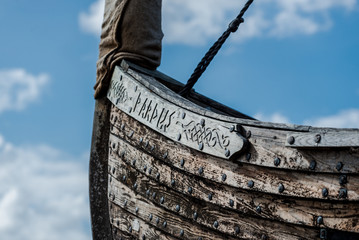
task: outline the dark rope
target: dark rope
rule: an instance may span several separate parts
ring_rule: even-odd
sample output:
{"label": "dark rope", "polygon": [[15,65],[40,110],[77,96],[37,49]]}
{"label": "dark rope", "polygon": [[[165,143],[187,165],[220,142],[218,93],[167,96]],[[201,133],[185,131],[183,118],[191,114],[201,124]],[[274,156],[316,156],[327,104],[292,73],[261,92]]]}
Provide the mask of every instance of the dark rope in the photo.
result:
{"label": "dark rope", "polygon": [[211,62],[222,46],[232,32],[236,32],[239,27],[240,24],[244,22],[244,20],[242,17],[254,0],[248,0],[244,7],[242,9],[239,14],[229,25],[227,29],[222,35],[213,45],[202,59],[183,88],[179,93],[181,96],[186,97],[195,84]]}

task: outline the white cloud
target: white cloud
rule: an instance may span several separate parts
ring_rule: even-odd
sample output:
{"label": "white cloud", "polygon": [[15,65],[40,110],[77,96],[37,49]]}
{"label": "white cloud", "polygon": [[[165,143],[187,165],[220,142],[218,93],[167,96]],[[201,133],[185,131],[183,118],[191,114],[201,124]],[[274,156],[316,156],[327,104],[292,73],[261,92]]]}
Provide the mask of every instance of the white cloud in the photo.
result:
{"label": "white cloud", "polygon": [[71,156],[48,146],[16,146],[7,142],[0,134],[0,239],[7,239],[18,240],[22,239],[37,240],[56,240],[69,239],[84,240],[90,239],[88,193],[87,178],[87,164],[88,154],[78,157]]}
{"label": "white cloud", "polygon": [[10,70],[0,70],[0,113],[7,110],[21,110],[27,106],[31,102],[36,100],[39,96],[43,87],[47,84],[49,80],[49,76],[45,74],[41,74],[37,76],[35,76],[27,72],[23,69],[12,69]]}
{"label": "white cloud", "polygon": [[97,0],[96,2],[92,3],[87,11],[88,12],[81,12],[79,15],[79,22],[81,29],[85,32],[96,35],[96,36],[100,36],[101,31],[101,27],[103,19],[104,11],[105,0]]}
{"label": "white cloud", "polygon": [[[332,26],[332,21],[330,12],[335,9],[343,9],[349,11],[353,10],[357,3],[357,0],[262,0],[260,1],[255,1],[244,17],[246,22],[240,29],[241,34],[236,34],[233,39],[241,41],[245,39],[262,36],[269,37],[286,37],[301,34],[308,35],[327,30]],[[225,30],[229,22],[235,18],[246,1],[230,0],[220,2],[216,0],[163,0],[163,30],[165,35],[164,40],[165,43],[175,43],[191,45],[199,45],[217,39],[221,33]],[[104,7],[104,0],[97,0],[90,7],[87,13],[80,13],[79,20],[81,28],[85,31],[100,36]]]}
{"label": "white cloud", "polygon": [[262,113],[258,113],[254,115],[254,118],[259,120],[262,121],[266,122],[281,123],[290,123],[289,119],[285,116],[280,113],[276,112],[278,113],[274,113],[271,115],[265,115]]}
{"label": "white cloud", "polygon": [[321,117],[314,119],[305,121],[305,125],[310,125],[318,127],[325,127],[346,128],[359,128],[359,109],[347,109],[349,110],[344,110],[339,112],[338,114],[330,116]]}

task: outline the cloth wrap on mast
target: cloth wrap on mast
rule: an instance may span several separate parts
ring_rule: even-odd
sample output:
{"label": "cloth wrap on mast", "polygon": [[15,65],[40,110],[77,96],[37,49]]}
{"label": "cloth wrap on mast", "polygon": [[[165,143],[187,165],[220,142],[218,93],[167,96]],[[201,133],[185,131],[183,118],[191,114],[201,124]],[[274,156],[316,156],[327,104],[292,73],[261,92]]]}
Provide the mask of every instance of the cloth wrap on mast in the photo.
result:
{"label": "cloth wrap on mast", "polygon": [[105,5],[104,18],[102,26],[101,40],[99,46],[99,58],[97,62],[97,76],[96,83],[94,87],[95,91],[95,98],[103,97],[106,94],[114,68],[121,60],[125,59],[143,67],[154,70],[160,65],[162,45],[161,43],[163,36],[161,25],[161,12],[162,0],[106,0]]}

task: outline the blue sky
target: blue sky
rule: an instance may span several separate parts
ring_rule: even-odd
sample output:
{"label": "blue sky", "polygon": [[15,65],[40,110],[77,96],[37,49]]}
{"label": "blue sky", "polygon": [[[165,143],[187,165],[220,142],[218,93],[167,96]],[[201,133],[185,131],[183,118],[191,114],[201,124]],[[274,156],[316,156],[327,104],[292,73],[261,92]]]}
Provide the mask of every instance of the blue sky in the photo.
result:
{"label": "blue sky", "polygon": [[[103,0],[69,1],[48,1],[2,0],[0,4],[0,85],[0,239],[90,239],[87,191],[87,170],[94,105],[93,94],[103,4]],[[359,13],[359,0],[261,0],[254,3],[245,16],[245,22],[237,33],[233,34],[195,87],[197,91],[236,109],[265,121],[271,121],[340,127],[359,127]],[[163,0],[163,28],[164,34],[162,64],[159,69],[184,83],[209,47],[238,13],[245,1],[236,0]],[[19,230],[18,225],[25,226]]]}

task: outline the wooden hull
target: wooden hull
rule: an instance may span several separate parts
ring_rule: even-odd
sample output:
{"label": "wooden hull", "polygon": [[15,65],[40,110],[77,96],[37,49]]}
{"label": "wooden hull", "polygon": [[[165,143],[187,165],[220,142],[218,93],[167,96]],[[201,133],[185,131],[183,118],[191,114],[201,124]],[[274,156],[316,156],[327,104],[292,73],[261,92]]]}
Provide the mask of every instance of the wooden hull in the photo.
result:
{"label": "wooden hull", "polygon": [[[96,108],[93,141],[90,166],[90,193],[93,235],[94,239],[359,239],[359,149],[359,129],[329,129],[290,125],[263,123],[204,99],[194,94],[193,101],[204,106],[211,106],[211,111],[179,97],[152,78],[124,65],[115,71],[108,97],[112,103],[102,100]],[[167,81],[167,85],[176,90],[176,83]]]}

